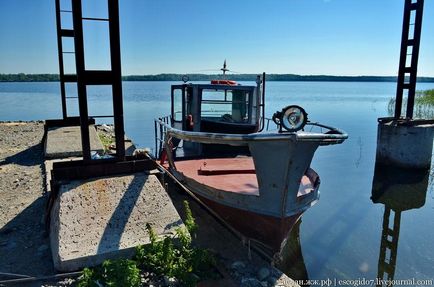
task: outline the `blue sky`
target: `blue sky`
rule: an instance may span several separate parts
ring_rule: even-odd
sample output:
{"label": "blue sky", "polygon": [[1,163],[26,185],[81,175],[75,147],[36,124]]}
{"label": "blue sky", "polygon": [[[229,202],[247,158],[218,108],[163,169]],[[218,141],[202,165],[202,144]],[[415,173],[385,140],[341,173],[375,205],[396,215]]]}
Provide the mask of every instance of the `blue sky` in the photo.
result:
{"label": "blue sky", "polygon": [[[275,0],[271,1],[241,0],[234,1],[186,0],[120,0],[122,69],[124,75],[137,74],[155,74],[167,72],[182,73],[209,73],[208,69],[218,69],[226,58],[230,69],[243,73],[281,73],[347,75],[397,75],[404,0]],[[54,0],[0,0],[0,73],[58,73]],[[434,18],[429,16],[434,14],[434,1],[425,1],[425,6],[419,69],[419,76],[434,76]],[[85,36],[88,42],[86,63],[89,68],[104,68],[108,65],[102,59],[108,53],[104,46],[107,39],[104,26],[89,24]],[[100,0],[83,0],[85,13],[89,16],[105,16],[105,9],[96,9]],[[68,6],[67,0],[62,0],[63,5]]]}

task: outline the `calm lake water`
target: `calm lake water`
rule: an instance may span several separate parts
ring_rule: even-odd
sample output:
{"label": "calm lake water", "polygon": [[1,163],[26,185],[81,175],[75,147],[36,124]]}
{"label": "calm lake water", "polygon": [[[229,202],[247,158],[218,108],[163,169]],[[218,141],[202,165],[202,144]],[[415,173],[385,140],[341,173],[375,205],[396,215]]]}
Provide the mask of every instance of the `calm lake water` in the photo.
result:
{"label": "calm lake water", "polygon": [[[396,88],[395,83],[352,83],[316,82],[268,82],[266,94],[266,114],[269,118],[274,112],[289,104],[298,104],[305,108],[311,121],[317,121],[340,128],[348,132],[350,138],[342,145],[319,147],[311,165],[321,177],[321,200],[304,214],[298,234],[300,241],[295,240],[288,247],[288,254],[297,254],[286,263],[291,276],[303,279],[374,279],[377,275],[382,235],[385,204],[379,203],[375,204],[371,201],[375,162],[377,118],[387,116],[388,100],[394,96]],[[401,214],[398,247],[391,252],[396,254],[395,279],[434,279],[434,196],[431,180],[420,179],[415,181],[404,190],[409,199]],[[170,82],[124,82],[124,111],[126,132],[139,147],[153,147],[153,119],[170,113]],[[62,117],[58,83],[0,83],[0,120],[39,120]],[[92,115],[111,115],[109,89],[105,87],[90,87],[89,92],[89,110]],[[392,187],[406,175],[393,170],[391,174],[398,174],[397,179],[389,178],[380,182],[385,186]],[[71,115],[77,115],[76,99],[70,99]],[[418,84],[418,89],[434,89],[434,83]],[[407,198],[399,195],[398,190],[397,198]],[[70,96],[75,93],[70,88]],[[376,180],[382,176],[376,174]],[[291,263],[298,268],[291,268]]]}

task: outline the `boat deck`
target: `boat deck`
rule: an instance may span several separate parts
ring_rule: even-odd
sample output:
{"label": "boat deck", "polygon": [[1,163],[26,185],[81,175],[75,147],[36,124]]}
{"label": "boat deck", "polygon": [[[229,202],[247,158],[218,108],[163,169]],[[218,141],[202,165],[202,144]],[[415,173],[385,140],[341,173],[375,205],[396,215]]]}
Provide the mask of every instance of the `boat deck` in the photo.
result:
{"label": "boat deck", "polygon": [[[229,192],[246,195],[259,196],[259,190],[254,163],[252,157],[237,157],[235,158],[221,158],[185,160],[176,161],[175,164],[177,171],[182,172],[185,176],[205,185],[209,186],[213,188]],[[313,191],[314,181],[306,175],[301,178],[301,182],[297,196],[303,196]]]}

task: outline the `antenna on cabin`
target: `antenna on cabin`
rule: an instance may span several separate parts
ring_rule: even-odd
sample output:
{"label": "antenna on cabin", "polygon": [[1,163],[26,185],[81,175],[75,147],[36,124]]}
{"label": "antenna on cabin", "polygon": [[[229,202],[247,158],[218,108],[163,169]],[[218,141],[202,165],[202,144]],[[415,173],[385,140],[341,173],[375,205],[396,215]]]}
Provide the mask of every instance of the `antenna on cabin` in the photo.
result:
{"label": "antenna on cabin", "polygon": [[223,68],[219,69],[223,72],[223,78],[224,78],[227,71],[229,71],[229,69],[227,69],[226,58],[224,61]]}

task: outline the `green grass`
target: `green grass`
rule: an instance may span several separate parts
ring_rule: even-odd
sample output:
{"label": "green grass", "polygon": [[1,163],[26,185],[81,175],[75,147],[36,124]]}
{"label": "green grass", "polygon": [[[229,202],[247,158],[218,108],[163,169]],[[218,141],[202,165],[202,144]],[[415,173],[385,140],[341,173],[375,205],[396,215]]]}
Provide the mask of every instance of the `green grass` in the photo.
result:
{"label": "green grass", "polygon": [[116,260],[108,260],[104,261],[102,265],[95,268],[85,268],[78,282],[77,287],[94,287],[107,286],[132,286],[130,287],[140,286],[141,280],[140,274],[140,270],[134,260],[122,259]]}
{"label": "green grass", "polygon": [[417,106],[419,104],[424,105],[429,105],[434,106],[434,89],[430,89],[432,90],[418,91],[417,90],[416,95],[415,102]]}
{"label": "green grass", "polygon": [[165,276],[175,278],[184,286],[195,286],[199,281],[213,277],[213,269],[216,263],[214,257],[206,250],[192,246],[192,236],[195,236],[198,228],[187,201],[183,201],[186,215],[184,222],[185,227],[181,227],[176,230],[176,237],[167,236],[162,239],[160,239],[148,223],[146,227],[150,240],[150,244],[137,247],[135,257],[131,260],[125,259],[111,260],[107,260],[100,266],[93,268],[85,268],[78,281],[78,287],[95,287],[99,284],[105,286],[140,286],[141,282],[140,274],[146,271],[152,272],[158,276]]}
{"label": "green grass", "polygon": [[113,137],[104,133],[100,132],[98,132],[98,135],[101,142],[104,148],[104,150],[106,153],[109,149],[109,146],[114,143],[114,141]]}
{"label": "green grass", "polygon": [[183,201],[186,215],[186,219],[184,220],[185,228],[180,228],[176,229],[176,238],[166,237],[162,240],[159,240],[149,224],[147,228],[149,234],[151,243],[149,245],[139,246],[136,253],[136,260],[143,269],[152,271],[158,275],[163,275],[176,278],[185,286],[195,286],[198,280],[211,277],[210,271],[215,263],[213,256],[206,250],[198,248],[192,247],[192,236],[195,236],[198,227],[193,217],[187,201]]}
{"label": "green grass", "polygon": [[[417,119],[434,119],[434,88],[429,90],[419,91],[416,92],[414,108],[413,117]],[[395,97],[389,100],[388,108],[388,112],[390,116],[394,116],[395,104]],[[402,108],[402,113],[405,113],[407,100],[404,98]]]}

